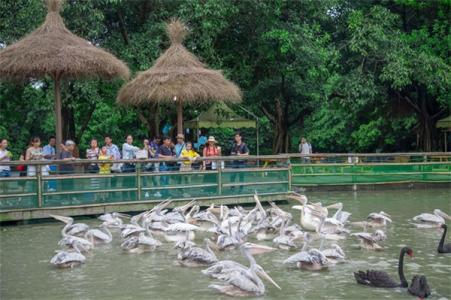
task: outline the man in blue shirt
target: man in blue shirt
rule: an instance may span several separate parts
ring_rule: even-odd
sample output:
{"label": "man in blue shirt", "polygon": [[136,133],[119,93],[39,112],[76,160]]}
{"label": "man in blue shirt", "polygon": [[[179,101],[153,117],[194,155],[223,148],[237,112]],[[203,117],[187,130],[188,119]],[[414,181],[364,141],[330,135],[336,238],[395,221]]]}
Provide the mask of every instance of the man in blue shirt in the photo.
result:
{"label": "man in blue shirt", "polygon": [[[52,160],[56,159],[56,147],[55,149],[56,142],[56,138],[53,136],[51,136],[47,145],[43,147],[43,157],[47,160]],[[57,185],[57,184],[56,180],[49,180],[47,184],[47,187],[48,191],[56,191]],[[50,174],[54,174],[57,170],[57,166],[55,165],[51,165],[49,166]]]}

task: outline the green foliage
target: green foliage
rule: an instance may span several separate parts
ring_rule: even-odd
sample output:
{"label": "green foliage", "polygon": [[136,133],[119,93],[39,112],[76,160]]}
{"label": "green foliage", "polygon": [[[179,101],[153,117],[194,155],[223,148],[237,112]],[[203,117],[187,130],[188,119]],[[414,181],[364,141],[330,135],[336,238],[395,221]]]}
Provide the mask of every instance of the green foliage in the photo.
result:
{"label": "green foliage", "polygon": [[[136,1],[114,0],[85,1],[67,0],[62,13],[67,27],[75,33],[108,50],[125,61],[134,73],[148,69],[169,44],[164,25],[172,17],[181,17],[192,29],[185,43],[186,47],[212,68],[221,69],[227,77],[237,82],[244,92],[244,106],[260,117],[261,153],[296,151],[300,136],[306,136],[312,143],[314,150],[323,152],[362,151],[405,151],[417,149],[438,149],[439,145],[434,125],[437,120],[449,114],[451,78],[449,47],[451,41],[449,15],[451,5],[449,0],[342,1],[336,0],[319,1],[259,0],[234,1],[218,0],[144,0]],[[115,102],[117,92],[123,82],[90,80],[65,82],[63,86],[63,111],[65,115],[65,136],[76,139],[83,152],[92,136],[102,140],[103,134],[111,134],[116,144],[121,144],[126,134],[133,133],[138,144],[150,131],[141,120],[151,108],[119,107]],[[53,85],[49,78],[26,85],[0,84],[0,135],[10,139],[11,150],[17,158],[33,134],[45,139],[54,132]],[[46,10],[42,0],[0,1],[0,47],[10,44],[35,29],[44,19]],[[160,129],[166,123],[175,124],[175,110],[170,104],[159,108]],[[234,130],[209,130],[228,149]],[[185,120],[193,119],[207,105],[190,105],[185,107]],[[243,132],[252,153],[256,152],[255,132],[246,128]]]}

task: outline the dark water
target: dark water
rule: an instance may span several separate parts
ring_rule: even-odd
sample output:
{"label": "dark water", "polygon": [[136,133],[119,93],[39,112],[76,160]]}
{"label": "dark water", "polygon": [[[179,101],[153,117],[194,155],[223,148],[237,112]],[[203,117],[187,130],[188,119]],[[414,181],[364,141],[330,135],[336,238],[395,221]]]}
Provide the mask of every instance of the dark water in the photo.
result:
{"label": "dark water", "polygon": [[[55,269],[48,262],[56,249],[62,226],[58,223],[40,224],[2,227],[0,234],[0,299],[231,299],[217,294],[206,287],[214,281],[200,273],[200,269],[181,268],[173,264],[176,251],[167,243],[156,252],[137,255],[124,254],[119,247],[120,241],[116,233],[112,244],[98,247],[81,267],[70,270]],[[352,238],[338,242],[347,254],[348,262],[318,273],[286,268],[280,263],[294,252],[281,250],[255,257],[258,262],[282,288],[281,292],[266,283],[267,293],[262,299],[413,299],[404,289],[374,289],[356,285],[352,275],[353,271],[371,268],[385,270],[396,278],[399,249],[406,244],[414,249],[415,259],[406,258],[405,272],[408,280],[416,274],[426,275],[433,292],[432,299],[451,299],[451,255],[437,255],[436,249],[441,233],[438,229],[416,229],[408,224],[410,218],[422,212],[431,212],[435,207],[451,213],[451,191],[447,189],[429,190],[414,190],[308,193],[310,200],[328,204],[338,201],[343,202],[346,210],[352,213],[351,221],[359,221],[366,217],[368,213],[383,210],[391,214],[394,223],[386,229],[388,237],[383,252],[364,251],[357,248],[358,242]],[[218,254],[219,259],[234,259],[245,263],[237,251]],[[93,225],[100,223],[95,219],[89,219],[87,223]],[[298,222],[298,211],[292,211]],[[284,205],[283,209],[290,209],[291,205]],[[196,239],[200,241],[202,236],[198,235]],[[318,246],[318,240],[312,246]]]}

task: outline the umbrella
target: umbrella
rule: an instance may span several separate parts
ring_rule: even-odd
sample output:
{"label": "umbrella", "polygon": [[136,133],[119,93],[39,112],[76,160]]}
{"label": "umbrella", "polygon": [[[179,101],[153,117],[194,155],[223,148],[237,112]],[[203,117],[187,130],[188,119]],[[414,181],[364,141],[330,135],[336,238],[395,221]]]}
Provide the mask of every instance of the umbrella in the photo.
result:
{"label": "umbrella", "polygon": [[42,78],[49,75],[54,81],[55,97],[56,135],[58,146],[62,141],[61,91],[60,90],[61,80],[66,79],[89,78],[98,78],[111,79],[117,77],[128,78],[129,74],[128,68],[124,63],[108,52],[75,35],[66,28],[63,20],[59,13],[63,0],[47,0],[48,13],[43,24],[22,39],[0,51],[0,79],[19,81]]}
{"label": "umbrella", "polygon": [[171,43],[170,47],[157,59],[153,67],[143,72],[138,73],[136,78],[124,85],[119,92],[117,101],[122,104],[129,104],[137,106],[147,104],[151,102],[171,102],[173,101],[177,103],[177,129],[178,133],[183,133],[183,103],[190,102],[198,102],[221,101],[237,102],[241,101],[241,93],[239,88],[233,83],[225,78],[221,71],[208,69],[199,59],[187,50],[182,44],[188,32],[186,26],[179,20],[172,20],[166,27]]}

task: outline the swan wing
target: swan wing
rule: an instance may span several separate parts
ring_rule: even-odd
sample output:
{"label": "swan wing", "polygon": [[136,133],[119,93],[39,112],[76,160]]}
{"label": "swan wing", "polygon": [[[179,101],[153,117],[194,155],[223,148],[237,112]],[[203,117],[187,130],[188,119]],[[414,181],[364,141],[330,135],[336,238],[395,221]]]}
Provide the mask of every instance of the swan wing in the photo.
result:
{"label": "swan wing", "polygon": [[359,284],[367,285],[377,287],[395,287],[399,286],[399,283],[395,282],[387,273],[383,271],[371,270],[367,270],[366,272],[360,271],[358,273],[354,273],[354,276],[356,280]]}

